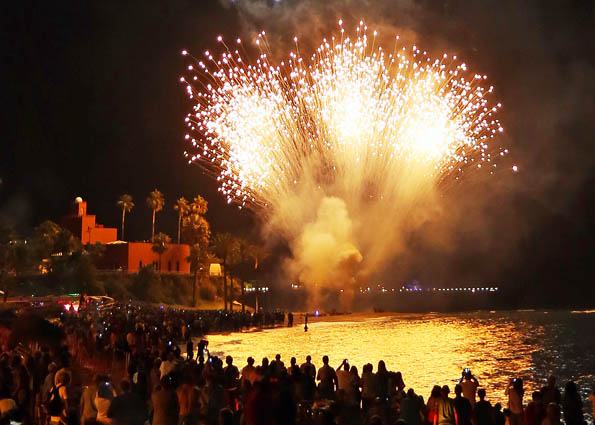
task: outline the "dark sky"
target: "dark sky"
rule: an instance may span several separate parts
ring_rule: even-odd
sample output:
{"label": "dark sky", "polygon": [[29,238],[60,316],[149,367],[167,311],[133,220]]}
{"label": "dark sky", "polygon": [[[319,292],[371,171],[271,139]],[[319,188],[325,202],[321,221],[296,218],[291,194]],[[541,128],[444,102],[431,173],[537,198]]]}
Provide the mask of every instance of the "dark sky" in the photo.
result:
{"label": "dark sky", "polygon": [[464,55],[473,66],[488,74],[504,106],[500,118],[506,130],[503,140],[522,172],[480,185],[471,185],[453,196],[469,215],[453,214],[454,239],[449,250],[426,244],[422,233],[410,237],[411,251],[390,264],[387,276],[441,280],[484,277],[516,285],[520,282],[547,287],[565,286],[593,294],[593,233],[595,166],[593,159],[595,127],[595,33],[593,1],[448,1],[436,1],[302,0],[275,1],[239,0],[240,9],[226,0],[114,1],[63,1],[55,2],[10,2],[2,5],[3,125],[0,170],[0,211],[24,232],[46,218],[58,221],[76,195],[84,198],[103,224],[118,227],[120,216],[115,204],[120,193],[131,193],[137,205],[127,220],[127,235],[134,239],[149,238],[150,214],[143,199],[155,187],[165,193],[167,208],[158,215],[157,229],[175,235],[176,217],[171,208],[174,198],[202,194],[210,203],[209,218],[215,230],[253,232],[251,215],[226,205],[213,180],[184,161],[183,118],[190,105],[177,78],[184,72],[183,47],[198,52],[216,45],[216,35],[236,36],[260,27],[289,40],[294,33],[324,33],[326,27],[333,28],[337,18],[358,19],[402,29],[429,50],[447,49]]}

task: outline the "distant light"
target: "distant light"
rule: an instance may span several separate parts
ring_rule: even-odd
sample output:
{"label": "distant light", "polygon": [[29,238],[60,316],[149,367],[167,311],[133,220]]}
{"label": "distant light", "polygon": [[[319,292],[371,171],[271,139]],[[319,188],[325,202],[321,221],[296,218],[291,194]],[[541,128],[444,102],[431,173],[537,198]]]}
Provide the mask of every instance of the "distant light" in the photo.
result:
{"label": "distant light", "polygon": [[515,172],[518,172],[518,167],[517,165],[513,165],[512,169],[514,173]]}

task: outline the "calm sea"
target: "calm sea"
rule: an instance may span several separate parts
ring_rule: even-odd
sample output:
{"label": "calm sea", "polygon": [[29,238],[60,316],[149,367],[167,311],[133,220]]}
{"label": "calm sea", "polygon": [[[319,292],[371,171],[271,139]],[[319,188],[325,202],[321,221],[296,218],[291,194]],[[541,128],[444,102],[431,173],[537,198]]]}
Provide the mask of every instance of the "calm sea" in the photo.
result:
{"label": "calm sea", "polygon": [[486,311],[451,314],[376,314],[351,316],[347,315],[325,322],[310,323],[308,332],[304,332],[303,325],[259,331],[208,336],[211,354],[234,356],[236,364],[242,368],[248,355],[255,357],[258,363],[264,355],[272,359],[278,352],[287,365],[293,355],[302,363],[306,355],[311,354],[317,368],[322,364],[321,357],[326,354],[330,357],[332,366],[337,367],[345,357],[361,371],[363,364],[370,362],[376,368],[377,362],[383,358],[389,370],[402,372],[405,383],[427,399],[433,384],[450,385],[452,391],[464,367],[469,367],[487,392],[489,400],[505,402],[505,386],[511,377],[521,377],[525,381],[526,403],[532,391],[541,387],[550,374],[557,376],[560,384],[572,378],[579,385],[585,406],[586,417],[592,424],[592,407],[587,397],[595,383],[595,311]]}

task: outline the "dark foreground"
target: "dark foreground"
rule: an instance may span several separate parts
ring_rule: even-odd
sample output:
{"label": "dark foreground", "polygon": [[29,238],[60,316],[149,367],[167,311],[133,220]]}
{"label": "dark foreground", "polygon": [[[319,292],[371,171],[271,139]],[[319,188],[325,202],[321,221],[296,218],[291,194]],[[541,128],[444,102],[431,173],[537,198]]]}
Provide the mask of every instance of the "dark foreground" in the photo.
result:
{"label": "dark foreground", "polygon": [[[108,308],[92,304],[76,313],[63,313],[56,322],[60,331],[57,338],[36,334],[37,324],[34,319],[23,317],[3,345],[0,360],[0,410],[3,423],[46,424],[225,424],[268,425],[294,424],[455,425],[556,425],[562,418],[567,425],[580,425],[589,417],[574,383],[566,383],[561,394],[553,377],[541,391],[525,394],[521,380],[508,382],[508,405],[492,404],[470,372],[454,388],[436,386],[426,401],[411,388],[407,388],[400,373],[387,370],[382,360],[376,367],[366,363],[361,371],[344,361],[336,370],[325,357],[318,369],[309,359],[299,365],[294,357],[287,366],[280,357],[269,362],[266,358],[256,367],[251,357],[240,372],[230,357],[223,359],[210,355],[207,341],[201,340],[195,348],[192,337],[222,330],[234,330],[283,321],[283,314],[255,315],[237,312],[171,310],[137,305],[115,305]],[[30,332],[21,324],[30,319]]]}

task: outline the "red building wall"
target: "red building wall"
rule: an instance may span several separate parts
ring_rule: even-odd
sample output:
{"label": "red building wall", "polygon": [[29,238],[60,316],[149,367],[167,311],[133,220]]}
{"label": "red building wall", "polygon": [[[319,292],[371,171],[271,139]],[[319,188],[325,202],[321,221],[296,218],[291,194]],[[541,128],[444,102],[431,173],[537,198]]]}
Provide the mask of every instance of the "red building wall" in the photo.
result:
{"label": "red building wall", "polygon": [[[98,265],[100,269],[111,270],[116,270],[120,269],[129,273],[137,273],[141,267],[154,264],[156,269],[158,268],[159,259],[159,255],[152,250],[152,244],[144,242],[132,242],[130,243],[115,243],[106,245],[106,251],[100,264]],[[190,255],[190,249],[189,245],[181,244],[171,244],[166,252],[162,254],[160,271],[166,273],[171,273],[190,274],[190,264],[186,258]]]}
{"label": "red building wall", "polygon": [[89,237],[88,243],[94,244],[98,242],[104,244],[116,241],[117,239],[117,228],[112,228],[96,227],[91,229]]}

